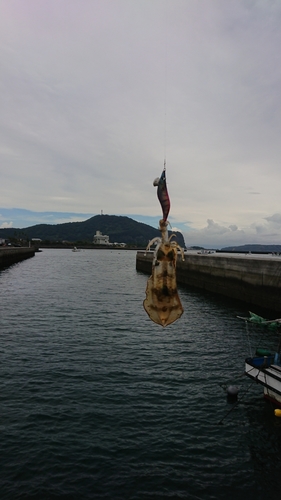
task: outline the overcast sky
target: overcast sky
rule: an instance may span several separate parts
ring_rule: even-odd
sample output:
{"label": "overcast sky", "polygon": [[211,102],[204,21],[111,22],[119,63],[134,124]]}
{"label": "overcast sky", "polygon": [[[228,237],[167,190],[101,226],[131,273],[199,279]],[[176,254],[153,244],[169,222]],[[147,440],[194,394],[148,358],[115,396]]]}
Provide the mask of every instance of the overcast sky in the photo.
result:
{"label": "overcast sky", "polygon": [[[52,221],[83,220],[89,216],[101,213],[130,216],[153,225],[162,215],[153,182],[154,178],[160,176],[166,156],[168,188],[171,201],[170,223],[183,231],[187,246],[198,244],[209,247],[248,243],[281,243],[281,0],[0,0],[1,102],[0,227],[20,227],[7,209],[18,208],[40,213],[35,221],[47,222],[43,212],[59,212]],[[28,217],[22,227],[30,225]]]}

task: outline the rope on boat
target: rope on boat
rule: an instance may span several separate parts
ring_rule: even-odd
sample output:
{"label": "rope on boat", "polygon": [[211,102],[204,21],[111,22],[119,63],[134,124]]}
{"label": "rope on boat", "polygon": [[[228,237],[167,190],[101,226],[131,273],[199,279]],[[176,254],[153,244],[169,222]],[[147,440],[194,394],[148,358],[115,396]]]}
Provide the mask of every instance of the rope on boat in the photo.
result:
{"label": "rope on boat", "polygon": [[245,322],[247,335],[249,347],[250,357],[252,357],[252,352],[250,340],[249,330],[248,323],[246,320]]}

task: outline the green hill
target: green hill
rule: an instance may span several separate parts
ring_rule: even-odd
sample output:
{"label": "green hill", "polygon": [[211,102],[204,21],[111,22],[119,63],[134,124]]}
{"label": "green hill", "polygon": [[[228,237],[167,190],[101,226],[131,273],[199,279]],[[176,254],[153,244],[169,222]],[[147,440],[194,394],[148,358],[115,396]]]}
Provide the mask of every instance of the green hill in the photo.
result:
{"label": "green hill", "polygon": [[[97,230],[108,236],[111,243],[125,243],[131,245],[142,246],[146,246],[149,240],[157,236],[160,236],[160,232],[155,228],[143,223],[134,220],[128,217],[111,215],[97,215],[82,222],[75,222],[52,225],[50,224],[41,224],[21,229],[5,228],[7,229],[0,229],[0,238],[6,239],[11,238],[26,239],[39,238],[43,241],[58,242],[66,241],[73,242],[87,242],[91,243]],[[183,237],[180,232],[176,232],[177,242],[184,247],[185,245]]]}

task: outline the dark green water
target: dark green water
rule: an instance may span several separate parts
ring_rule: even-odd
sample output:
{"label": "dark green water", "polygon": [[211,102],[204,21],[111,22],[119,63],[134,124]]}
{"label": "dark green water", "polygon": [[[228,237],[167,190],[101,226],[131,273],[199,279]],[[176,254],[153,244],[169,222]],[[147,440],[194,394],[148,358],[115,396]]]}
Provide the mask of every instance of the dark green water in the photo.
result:
{"label": "dark green water", "polygon": [[[263,400],[261,386],[254,384],[243,375],[245,358],[260,339],[261,331],[252,325],[248,333],[243,322],[236,319],[236,315],[247,316],[247,307],[223,298],[187,289],[179,289],[185,313],[179,321],[164,329],[152,323],[142,308],[147,277],[135,271],[135,252],[97,251],[44,250],[33,258],[0,272],[0,362],[1,387],[0,396],[0,499],[174,499],[239,500],[281,499],[281,419],[275,418],[272,406]],[[227,401],[223,387],[235,383],[240,387],[238,406],[218,425],[232,407]],[[274,332],[266,333],[266,348],[275,342]]]}

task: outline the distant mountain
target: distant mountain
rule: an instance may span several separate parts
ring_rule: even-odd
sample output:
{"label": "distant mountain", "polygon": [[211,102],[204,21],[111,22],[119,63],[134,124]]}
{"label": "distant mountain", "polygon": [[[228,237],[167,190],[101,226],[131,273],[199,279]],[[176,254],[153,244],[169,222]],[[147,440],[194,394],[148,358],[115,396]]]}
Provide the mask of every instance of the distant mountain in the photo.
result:
{"label": "distant mountain", "polygon": [[[149,240],[160,235],[159,230],[148,225],[124,216],[104,215],[97,215],[82,222],[76,222],[57,224],[53,225],[49,224],[40,224],[21,229],[10,228],[0,229],[0,238],[8,239],[9,238],[18,238],[26,239],[39,238],[43,241],[58,242],[66,241],[73,242],[92,242],[95,234],[97,230],[108,236],[111,243],[116,242],[139,246],[146,246]],[[175,232],[177,237],[177,241],[181,246],[185,246],[183,235],[179,232]]]}
{"label": "distant mountain", "polygon": [[228,247],[222,248],[221,251],[230,252],[243,252],[262,253],[270,253],[272,252],[277,253],[281,252],[281,245],[270,245],[250,244],[245,244],[247,245]]}

